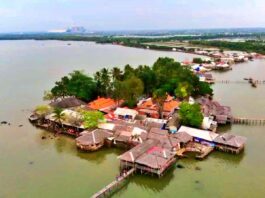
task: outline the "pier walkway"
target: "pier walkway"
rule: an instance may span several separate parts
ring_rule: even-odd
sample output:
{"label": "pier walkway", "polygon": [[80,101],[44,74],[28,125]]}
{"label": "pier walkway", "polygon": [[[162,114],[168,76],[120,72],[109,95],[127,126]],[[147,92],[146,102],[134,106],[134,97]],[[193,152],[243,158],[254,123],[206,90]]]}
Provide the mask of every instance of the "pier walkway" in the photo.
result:
{"label": "pier walkway", "polygon": [[235,117],[232,119],[232,123],[235,124],[251,125],[265,125],[265,119],[261,119],[249,118],[239,118]]}
{"label": "pier walkway", "polygon": [[117,179],[113,181],[102,189],[90,197],[93,198],[107,197],[111,196],[112,193],[117,189],[122,186],[124,180],[126,179],[135,172],[136,169],[135,168],[131,168],[130,170],[124,173],[125,174],[121,176],[117,178]]}
{"label": "pier walkway", "polygon": [[[235,81],[237,80],[232,81],[234,80],[216,80],[215,83],[224,84],[248,84],[251,82],[244,80],[246,81],[241,80]],[[261,85],[263,85],[261,84],[265,85],[265,80],[253,80],[253,83]]]}

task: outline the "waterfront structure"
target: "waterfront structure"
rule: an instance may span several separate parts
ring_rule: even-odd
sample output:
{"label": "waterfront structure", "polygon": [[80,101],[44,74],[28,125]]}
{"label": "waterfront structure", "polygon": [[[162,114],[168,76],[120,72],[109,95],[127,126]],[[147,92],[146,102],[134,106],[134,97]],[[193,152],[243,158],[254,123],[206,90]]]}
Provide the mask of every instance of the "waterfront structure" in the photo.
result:
{"label": "waterfront structure", "polygon": [[99,149],[104,146],[105,139],[112,136],[114,134],[107,130],[97,129],[92,131],[85,131],[80,134],[81,136],[77,138],[76,139],[76,146],[80,149],[86,151],[95,151]]}
{"label": "waterfront structure", "polygon": [[194,138],[195,141],[200,142],[204,142],[213,143],[213,141],[218,135],[218,134],[213,132],[199,129],[189,127],[185,126],[181,126],[178,131],[177,133],[184,132],[185,132]]}
{"label": "waterfront structure", "polygon": [[61,108],[65,109],[68,108],[72,108],[81,106],[85,106],[87,104],[81,100],[78,99],[74,97],[68,97],[66,98],[58,99],[55,101],[50,103],[49,105],[55,108]]}
{"label": "waterfront structure", "polygon": [[209,117],[213,116],[214,120],[217,121],[218,124],[227,124],[232,122],[232,117],[231,108],[227,106],[224,106],[217,102],[205,97],[202,97],[197,100],[197,101],[201,106],[202,111],[205,117]]}
{"label": "waterfront structure", "polygon": [[149,139],[143,143],[138,145],[125,153],[118,157],[120,160],[120,165],[121,169],[127,169],[134,168],[142,173],[157,174],[160,178],[164,173],[164,172],[174,164],[176,160],[173,153],[159,145],[159,140],[151,139]]}
{"label": "waterfront structure", "polygon": [[233,135],[235,134],[226,133],[221,135],[220,135],[214,139],[215,147],[216,149],[221,151],[228,152],[236,154],[239,154],[244,148],[246,142],[246,138],[241,136]]}

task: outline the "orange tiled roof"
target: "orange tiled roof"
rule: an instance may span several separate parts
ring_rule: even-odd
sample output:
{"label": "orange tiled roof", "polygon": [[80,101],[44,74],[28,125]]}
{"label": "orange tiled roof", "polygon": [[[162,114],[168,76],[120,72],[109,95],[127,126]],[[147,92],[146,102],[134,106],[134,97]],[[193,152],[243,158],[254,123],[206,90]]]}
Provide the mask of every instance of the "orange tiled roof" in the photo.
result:
{"label": "orange tiled roof", "polygon": [[[177,100],[174,100],[172,96],[168,95],[163,107],[164,112],[171,112],[173,109],[178,108],[181,102]],[[156,104],[155,105],[150,97],[149,99],[145,100],[142,104],[138,106],[138,109],[142,109],[157,110],[157,108],[158,108]]]}
{"label": "orange tiled roof", "polygon": [[99,97],[99,98],[93,101],[88,104],[88,107],[95,110],[99,110],[108,108],[115,107],[117,104],[113,99],[109,98],[103,98]]}

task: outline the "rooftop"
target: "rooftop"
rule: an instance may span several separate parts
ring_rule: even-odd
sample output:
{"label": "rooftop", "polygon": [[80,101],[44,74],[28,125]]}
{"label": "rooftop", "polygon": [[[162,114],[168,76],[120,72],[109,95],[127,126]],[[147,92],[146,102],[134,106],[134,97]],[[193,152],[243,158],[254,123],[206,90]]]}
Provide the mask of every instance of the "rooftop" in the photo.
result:
{"label": "rooftop", "polygon": [[185,132],[191,136],[197,138],[198,138],[211,142],[219,135],[216,133],[204,130],[197,129],[189,127],[183,126],[181,126],[177,133],[184,132]]}
{"label": "rooftop", "polygon": [[118,106],[122,101],[120,101],[118,102],[110,98],[106,98],[101,97],[97,98],[97,99],[93,101],[88,104],[88,107],[95,110],[101,110],[99,111],[109,110]]}
{"label": "rooftop", "polygon": [[70,97],[66,98],[53,102],[50,103],[50,106],[60,108],[68,108],[77,107],[82,105],[86,105],[86,103],[74,97]]}
{"label": "rooftop", "polygon": [[214,142],[217,143],[230,146],[237,148],[239,148],[243,146],[244,146],[244,143],[245,145],[247,139],[245,137],[234,135],[229,133],[225,133],[221,135],[220,135],[214,139]]}

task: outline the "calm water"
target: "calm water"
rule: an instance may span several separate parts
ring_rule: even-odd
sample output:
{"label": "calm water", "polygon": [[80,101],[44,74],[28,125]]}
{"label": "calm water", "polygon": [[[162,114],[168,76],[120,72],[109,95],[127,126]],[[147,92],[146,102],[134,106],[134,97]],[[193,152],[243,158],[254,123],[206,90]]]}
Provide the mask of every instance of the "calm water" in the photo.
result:
{"label": "calm water", "polygon": [[[93,43],[77,42],[71,42],[70,47],[67,42],[51,41],[0,41],[0,121],[4,120],[11,122],[11,126],[0,126],[0,198],[62,197],[66,198],[79,197],[88,197],[114,179],[119,170],[117,156],[124,151],[116,149],[102,150],[92,154],[77,152],[73,139],[62,136],[55,138],[51,134],[33,127],[28,123],[27,118],[30,109],[42,102],[43,91],[50,88],[57,79],[75,69],[83,69],[91,74],[103,67],[122,66],[128,63],[135,66],[141,64],[152,64],[159,56],[168,56],[180,60],[192,60],[192,55],[173,52],[162,52],[107,45],[98,45]],[[185,169],[172,169],[162,180],[146,176],[134,176],[126,187],[113,197],[234,197],[264,197],[265,191],[265,160],[264,149],[265,127],[249,126],[235,126],[231,128],[227,127],[220,130],[227,131],[246,136],[248,140],[245,152],[237,156],[215,152],[202,162],[190,159],[181,160],[177,163],[184,165]],[[232,107],[234,114],[240,116],[265,117],[265,107],[264,103],[265,91],[265,86],[262,85],[255,89],[246,84],[219,84],[214,86],[215,92],[215,98],[223,103]],[[248,76],[265,81],[265,61],[257,60],[257,61],[236,65],[232,71],[224,73],[213,73],[217,79],[238,80]],[[196,166],[201,167],[200,171],[195,170]],[[45,141],[40,138],[46,136]],[[24,127],[18,127],[21,123]]]}

